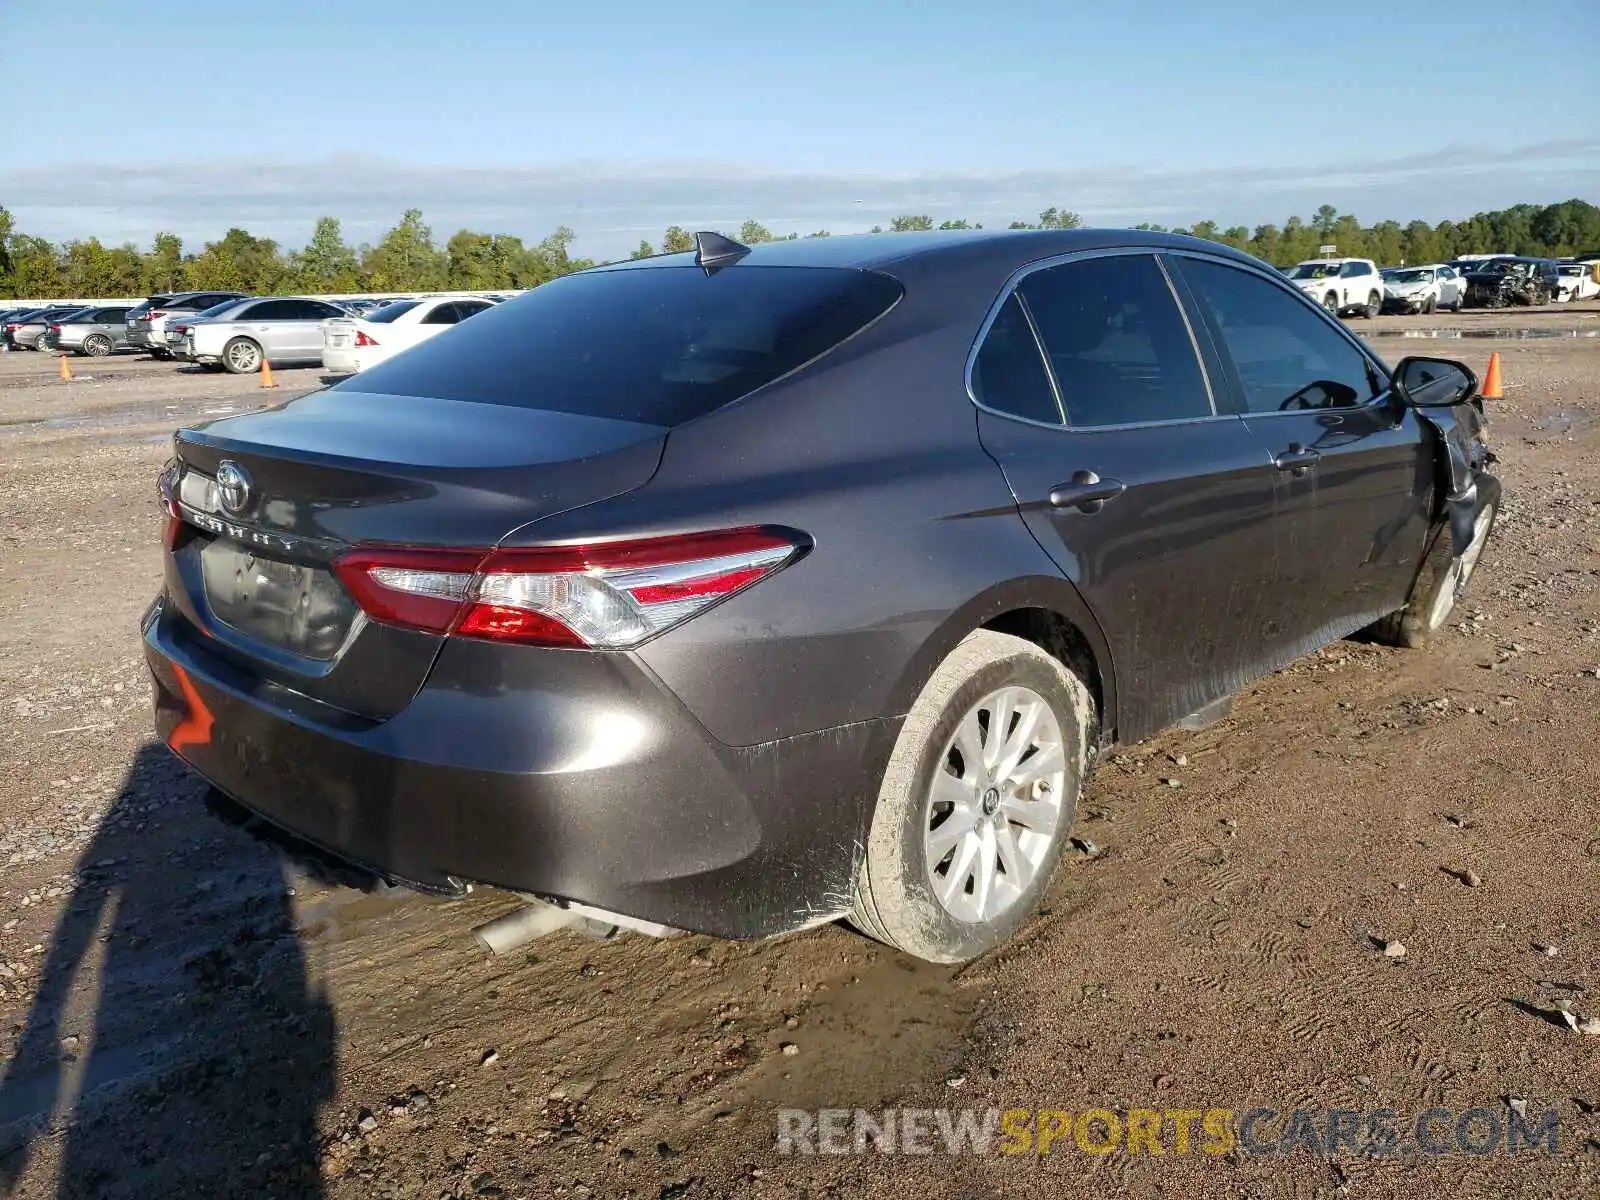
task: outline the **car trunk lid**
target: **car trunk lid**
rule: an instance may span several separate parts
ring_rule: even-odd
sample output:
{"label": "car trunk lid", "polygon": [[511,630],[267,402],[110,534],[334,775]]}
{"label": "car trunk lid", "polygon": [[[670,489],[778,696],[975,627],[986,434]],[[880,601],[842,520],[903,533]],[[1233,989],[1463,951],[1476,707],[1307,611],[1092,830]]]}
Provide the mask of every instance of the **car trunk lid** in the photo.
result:
{"label": "car trunk lid", "polygon": [[402,708],[421,687],[443,638],[383,624],[367,618],[331,569],[334,559],[355,544],[488,548],[528,521],[617,495],[645,484],[656,470],[666,430],[656,426],[535,409],[418,397],[375,395],[343,389],[309,394],[282,406],[178,432],[169,483],[182,513],[167,558],[167,591],[205,649],[224,658],[236,674],[267,680],[361,717],[380,719]]}

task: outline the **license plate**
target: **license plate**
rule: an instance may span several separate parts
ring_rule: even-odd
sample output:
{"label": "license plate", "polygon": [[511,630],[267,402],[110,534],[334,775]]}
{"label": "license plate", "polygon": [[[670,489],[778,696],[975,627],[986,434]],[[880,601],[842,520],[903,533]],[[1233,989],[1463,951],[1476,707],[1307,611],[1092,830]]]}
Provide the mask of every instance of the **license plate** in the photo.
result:
{"label": "license plate", "polygon": [[334,335],[329,340],[329,346],[337,348],[347,347],[350,343],[350,339],[342,335]]}

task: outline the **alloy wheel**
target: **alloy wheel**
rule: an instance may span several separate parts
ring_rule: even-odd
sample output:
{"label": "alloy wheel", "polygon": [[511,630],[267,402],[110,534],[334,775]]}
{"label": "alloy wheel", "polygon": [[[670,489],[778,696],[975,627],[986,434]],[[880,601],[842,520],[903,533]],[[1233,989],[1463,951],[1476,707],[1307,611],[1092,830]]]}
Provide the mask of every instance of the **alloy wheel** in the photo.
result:
{"label": "alloy wheel", "polygon": [[258,369],[261,355],[254,344],[241,339],[229,346],[227,352],[230,367],[240,373],[247,373]]}
{"label": "alloy wheel", "polygon": [[1012,686],[996,690],[978,701],[962,716],[936,768],[925,808],[924,849],[929,880],[942,907],[957,920],[977,924],[993,919],[1016,903],[1040,869],[1060,827],[1066,767],[1060,720],[1048,702],[1028,687]]}

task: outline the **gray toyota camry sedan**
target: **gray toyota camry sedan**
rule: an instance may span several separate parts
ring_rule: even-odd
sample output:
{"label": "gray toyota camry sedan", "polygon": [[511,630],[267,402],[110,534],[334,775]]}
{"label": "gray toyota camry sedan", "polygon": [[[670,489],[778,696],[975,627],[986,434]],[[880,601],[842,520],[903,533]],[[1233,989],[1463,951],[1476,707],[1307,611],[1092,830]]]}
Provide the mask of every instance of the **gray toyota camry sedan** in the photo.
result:
{"label": "gray toyota camry sedan", "polygon": [[1358,631],[1419,648],[1446,622],[1487,541],[1499,498],[1473,373],[1445,359],[1409,358],[1391,368],[1267,265],[1212,243],[1156,233],[1081,230],[868,235],[746,246],[706,233],[691,252],[601,267],[543,285],[349,380],[269,409],[180,431],[161,486],[167,520],[164,585],[142,623],[161,737],[204,778],[260,819],[391,882],[447,896],[485,885],[522,894],[530,906],[484,940],[499,948],[563,922],[752,938],[838,919],[924,960],[965,961],[997,945],[1030,917],[1068,843],[1081,787],[1098,754],[1176,724],[1213,720],[1239,688],[1319,646]]}

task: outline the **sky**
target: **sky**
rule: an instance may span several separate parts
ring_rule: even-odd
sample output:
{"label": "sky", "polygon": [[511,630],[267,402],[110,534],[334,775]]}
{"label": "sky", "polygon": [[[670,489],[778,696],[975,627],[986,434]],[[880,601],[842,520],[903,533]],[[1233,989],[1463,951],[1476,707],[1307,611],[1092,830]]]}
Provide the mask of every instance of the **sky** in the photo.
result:
{"label": "sky", "polygon": [[810,0],[803,4],[618,1],[603,3],[275,0],[152,5],[144,0],[97,0],[94,36],[0,38],[0,199],[25,233],[146,244],[159,229],[179,233],[192,249],[234,226],[300,246],[321,214],[340,217],[349,242],[376,241],[407,207],[420,207],[440,242],[461,226],[537,239],[562,224],[577,231],[576,252],[614,258],[672,224],[730,230],[752,217],[776,232],[859,231],[903,212],[1004,224],[1054,205],[1081,213],[1089,224],[1263,224],[1330,203],[1363,219],[1456,219],[1513,203],[1600,198],[1600,0],[1351,0],[1336,6],[1293,0],[922,0]]}

